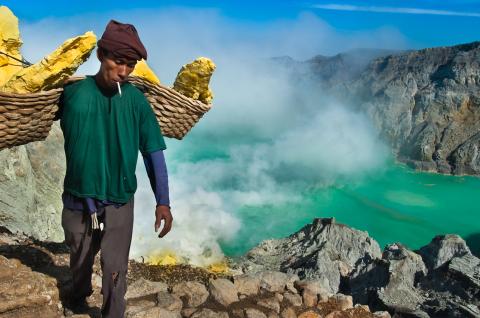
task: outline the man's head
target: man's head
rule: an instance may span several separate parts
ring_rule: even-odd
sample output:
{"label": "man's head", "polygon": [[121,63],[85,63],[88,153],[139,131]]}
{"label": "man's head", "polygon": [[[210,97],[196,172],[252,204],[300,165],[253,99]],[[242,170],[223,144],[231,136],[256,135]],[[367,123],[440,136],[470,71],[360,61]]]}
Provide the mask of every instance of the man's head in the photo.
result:
{"label": "man's head", "polygon": [[137,61],[143,59],[147,59],[147,53],[145,48],[142,43],[134,26],[130,24],[125,24],[112,20],[108,24],[101,38],[98,42],[97,56],[101,63],[100,69],[97,75],[97,78],[101,85],[107,88],[114,89],[116,86],[116,82],[123,82],[133,70]]}

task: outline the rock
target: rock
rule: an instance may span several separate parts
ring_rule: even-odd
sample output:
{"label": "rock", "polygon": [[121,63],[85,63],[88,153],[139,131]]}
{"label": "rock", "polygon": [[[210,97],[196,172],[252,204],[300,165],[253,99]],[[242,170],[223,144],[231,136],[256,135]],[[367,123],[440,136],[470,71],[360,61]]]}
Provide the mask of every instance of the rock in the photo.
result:
{"label": "rock", "polygon": [[248,318],[267,318],[267,317],[264,313],[257,309],[251,308],[247,308],[243,311],[245,312],[245,317]]}
{"label": "rock", "polygon": [[460,279],[464,280],[468,282],[471,289],[475,289],[476,291],[480,291],[480,259],[470,254],[468,254],[461,257],[457,257],[451,260],[450,264],[448,266],[448,271]]}
{"label": "rock", "polygon": [[240,318],[244,318],[245,316],[245,315],[244,311],[245,310],[237,308],[239,309],[232,309],[232,313],[234,316],[235,317]]}
{"label": "rock", "polygon": [[280,313],[281,318],[297,318],[297,316],[294,309],[291,307],[287,307]]}
{"label": "rock", "polygon": [[228,313],[222,311],[216,312],[212,310],[207,308],[203,308],[196,312],[190,317],[193,318],[229,318]]}
{"label": "rock", "polygon": [[323,318],[319,314],[312,310],[307,310],[309,311],[304,312],[299,315],[298,314],[298,318]]}
{"label": "rock", "polygon": [[317,295],[318,299],[318,303],[322,303],[327,302],[331,294],[326,292],[322,292]]}
{"label": "rock", "polygon": [[302,298],[300,295],[291,293],[290,292],[286,292],[284,295],[284,299],[293,306],[297,307],[302,306]]}
{"label": "rock", "polygon": [[143,300],[135,300],[134,302],[130,301],[127,304],[127,306],[125,314],[126,317],[129,318],[140,312],[141,312],[156,306],[156,302],[149,300],[145,300],[141,299]]}
{"label": "rock", "polygon": [[279,293],[275,293],[275,298],[280,302],[282,302],[284,298],[283,294]]}
{"label": "rock", "polygon": [[428,276],[420,281],[419,286],[428,293],[429,299],[423,303],[423,309],[432,315],[439,315],[457,317],[480,317],[480,259],[470,254],[466,254],[460,257],[455,257],[443,265],[434,270],[430,271]]}
{"label": "rock", "polygon": [[294,289],[293,285],[294,281],[298,280],[298,277],[295,275],[289,275],[281,272],[275,271],[265,271],[258,273],[260,278],[260,286],[261,288],[270,292],[284,292],[285,288],[287,288],[290,290]]}
{"label": "rock", "polygon": [[416,280],[426,275],[426,268],[420,256],[409,250],[399,244],[392,244],[387,246],[384,252],[383,258],[389,262],[388,284],[382,289],[377,292],[380,301],[387,307],[400,313],[411,313],[416,311],[419,306],[424,300],[422,293],[415,286]]}
{"label": "rock", "polygon": [[237,291],[234,285],[230,280],[224,279],[211,279],[209,282],[209,286],[210,292],[212,296],[216,301],[224,306],[229,306],[231,303],[239,301],[238,294],[237,296]]}
{"label": "rock", "polygon": [[277,313],[277,314],[280,313],[280,304],[277,298],[273,297],[269,297],[271,298],[267,298],[261,299],[257,301],[257,305],[270,309]]}
{"label": "rock", "polygon": [[191,308],[183,308],[181,311],[181,316],[184,317],[188,318],[192,315],[197,311],[197,308],[193,308],[189,307]]}
{"label": "rock", "polygon": [[237,290],[239,294],[249,296],[258,294],[260,287],[260,283],[261,281],[259,277],[253,275],[249,275],[248,274],[244,275],[234,276],[233,281],[234,279],[234,285]]}
{"label": "rock", "polygon": [[302,298],[304,306],[308,307],[312,307],[318,304],[318,299],[317,294],[316,294],[310,290],[306,289],[302,291]]}
{"label": "rock", "polygon": [[328,291],[327,292],[323,286],[325,285],[322,280],[301,280],[295,282],[295,287],[300,291],[308,290],[309,291],[317,295],[322,295],[322,298],[327,297],[327,298],[331,295]]}
{"label": "rock", "polygon": [[158,307],[163,308],[170,311],[180,311],[182,308],[183,304],[181,300],[178,296],[171,294],[166,291],[162,291],[157,294],[157,300],[158,304],[157,305]]}
{"label": "rock", "polygon": [[[0,316],[11,317],[54,317],[58,316],[59,292],[57,285],[57,281],[53,278],[41,273],[34,272],[28,267],[24,265],[15,259],[8,259],[0,254]],[[24,313],[19,316],[13,316],[15,312]]]}
{"label": "rock", "polygon": [[432,270],[436,269],[449,261],[455,257],[460,257],[471,253],[468,247],[463,239],[457,235],[441,235],[436,237],[426,246],[422,247],[419,251],[419,253],[422,257],[428,270]]}
{"label": "rock", "polygon": [[337,294],[332,296],[329,300],[335,303],[337,309],[343,311],[347,309],[353,308],[353,301],[352,296],[344,295],[340,293]]}
{"label": "rock", "polygon": [[323,289],[322,284],[320,280],[299,280],[294,282],[294,285],[296,289],[300,292],[305,291],[303,290],[308,290],[315,294],[321,289]]}
{"label": "rock", "polygon": [[273,311],[269,311],[267,314],[267,318],[280,318],[278,313],[277,313]]}
{"label": "rock", "polygon": [[382,260],[374,261],[359,271],[353,273],[350,279],[349,286],[355,301],[360,303],[377,304],[375,309],[389,308],[393,311],[405,314],[415,312],[425,299],[421,290],[416,288],[418,280],[425,276],[427,271],[425,266],[420,256],[409,250],[400,244],[391,244],[385,248]]}
{"label": "rock", "polygon": [[146,296],[156,294],[163,291],[167,291],[168,285],[164,283],[160,282],[154,282],[141,278],[129,285],[126,292],[125,299],[129,300],[132,299]]}
{"label": "rock", "polygon": [[[357,310],[357,308],[362,310],[365,311],[370,312],[370,309],[368,305],[357,304],[353,307],[356,308]],[[350,295],[349,297],[351,297]]]}
{"label": "rock", "polygon": [[351,273],[355,266],[362,266],[372,260],[381,257],[381,252],[377,242],[370,238],[367,233],[352,229],[344,225],[335,223],[335,219],[315,219],[313,224],[306,226],[288,238],[276,240],[266,240],[251,250],[247,254],[240,262],[240,266],[246,271],[257,271],[265,269],[297,274],[303,279],[315,279],[321,283],[323,288],[331,293],[338,293],[341,277],[346,274],[345,267],[346,265]]}
{"label": "rock", "polygon": [[165,318],[181,318],[181,316],[179,312],[174,312],[158,307],[153,307],[142,311],[140,311],[127,317],[130,318],[156,318],[160,317]]}
{"label": "rock", "polygon": [[207,299],[209,295],[208,291],[204,285],[198,282],[192,281],[187,282],[182,282],[175,285],[172,289],[172,293],[185,300],[186,306],[191,307],[197,307],[204,303]]}
{"label": "rock", "polygon": [[[49,136],[42,142],[37,142],[0,151],[0,218],[4,226],[14,233],[24,233],[40,240],[49,240],[60,242],[64,240],[64,235],[61,223],[61,214],[63,206],[61,196],[63,189],[63,182],[65,171],[65,156],[62,145],[64,141],[62,132],[57,121],[52,126]],[[16,200],[19,196],[23,200]]]}
{"label": "rock", "polygon": [[325,318],[346,318],[350,316],[346,313],[341,311],[333,311],[326,315]]}
{"label": "rock", "polygon": [[388,311],[377,311],[373,313],[373,316],[376,318],[391,318],[391,316]]}

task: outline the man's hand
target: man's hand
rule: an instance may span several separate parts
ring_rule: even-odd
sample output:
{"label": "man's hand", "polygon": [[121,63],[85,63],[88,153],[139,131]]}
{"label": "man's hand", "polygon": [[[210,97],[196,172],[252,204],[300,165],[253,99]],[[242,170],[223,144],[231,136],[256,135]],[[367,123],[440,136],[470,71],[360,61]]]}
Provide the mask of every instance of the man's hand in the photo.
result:
{"label": "man's hand", "polygon": [[164,224],[159,236],[161,238],[164,236],[171,230],[173,218],[170,211],[170,207],[165,205],[160,205],[156,207],[155,216],[156,217],[155,224],[155,232],[157,232],[161,225],[162,220],[164,220]]}

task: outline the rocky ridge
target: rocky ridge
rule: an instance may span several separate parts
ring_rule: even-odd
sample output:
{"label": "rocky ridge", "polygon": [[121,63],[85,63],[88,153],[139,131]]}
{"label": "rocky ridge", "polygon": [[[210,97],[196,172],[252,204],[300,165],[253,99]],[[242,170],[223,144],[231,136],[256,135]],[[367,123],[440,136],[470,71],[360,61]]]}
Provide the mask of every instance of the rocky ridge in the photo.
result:
{"label": "rocky ridge", "polygon": [[249,273],[266,269],[277,270],[290,274],[297,274],[299,278],[312,280],[325,291],[352,295],[354,303],[368,305],[372,310],[386,310],[398,317],[480,317],[480,259],[473,255],[463,239],[456,235],[437,236],[426,246],[417,251],[412,251],[399,243],[390,244],[381,252],[377,242],[366,233],[335,223],[334,219],[316,219],[311,223],[287,238],[276,240],[267,240],[251,250],[237,263],[237,269]]}

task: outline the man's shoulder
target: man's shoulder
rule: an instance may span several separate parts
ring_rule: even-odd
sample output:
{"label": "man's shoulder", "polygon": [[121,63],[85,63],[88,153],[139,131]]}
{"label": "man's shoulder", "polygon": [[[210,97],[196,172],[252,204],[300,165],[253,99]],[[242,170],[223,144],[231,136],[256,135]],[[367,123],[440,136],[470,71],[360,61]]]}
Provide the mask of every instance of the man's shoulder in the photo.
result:
{"label": "man's shoulder", "polygon": [[70,93],[83,89],[85,89],[90,86],[89,79],[90,78],[86,77],[85,78],[72,81],[69,82],[64,85],[64,93]]}

